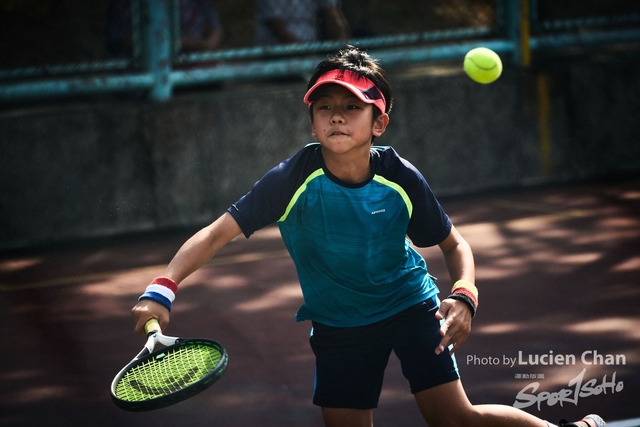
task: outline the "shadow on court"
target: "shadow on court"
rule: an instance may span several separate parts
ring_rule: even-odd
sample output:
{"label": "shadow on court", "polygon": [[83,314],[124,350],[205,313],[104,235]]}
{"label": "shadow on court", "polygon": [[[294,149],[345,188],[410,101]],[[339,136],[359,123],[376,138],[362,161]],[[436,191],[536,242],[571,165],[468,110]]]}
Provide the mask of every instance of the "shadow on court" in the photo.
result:
{"label": "shadow on court", "polygon": [[[190,233],[163,234],[1,254],[0,263],[0,331],[3,338],[0,354],[0,426],[66,425],[87,426],[321,426],[320,411],[311,404],[314,360],[307,342],[310,324],[294,322],[294,314],[302,302],[295,271],[274,226],[231,243],[214,260],[181,284],[167,335],[202,336],[223,342],[231,357],[228,371],[218,383],[190,400],[147,414],[121,411],[110,400],[109,385],[116,372],[139,351],[144,341],[131,333],[130,308],[151,279],[159,274]],[[472,403],[520,404],[525,410],[554,422],[596,412],[609,421],[640,417],[637,401],[640,387],[640,180],[633,179],[620,182],[543,188],[440,200],[474,250],[481,303],[472,334],[457,355],[463,382]],[[380,405],[374,414],[376,425],[399,427],[423,425],[396,358],[391,356]],[[438,248],[421,250],[445,297],[451,285]]]}

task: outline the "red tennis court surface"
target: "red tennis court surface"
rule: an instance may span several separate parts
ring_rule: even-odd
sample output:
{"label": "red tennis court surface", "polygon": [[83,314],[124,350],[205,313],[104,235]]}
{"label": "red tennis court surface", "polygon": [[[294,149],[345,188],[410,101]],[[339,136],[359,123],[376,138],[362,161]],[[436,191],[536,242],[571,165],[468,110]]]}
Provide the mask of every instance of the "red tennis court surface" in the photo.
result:
{"label": "red tennis court surface", "polygon": [[[117,408],[110,400],[109,386],[113,376],[141,347],[144,340],[132,334],[129,310],[150,280],[160,273],[190,232],[77,244],[39,250],[4,252],[0,259],[0,331],[3,338],[0,354],[0,426],[64,425],[69,426],[321,426],[319,410],[311,404],[313,381],[313,358],[307,343],[310,324],[294,322],[294,314],[301,302],[295,271],[274,226],[250,238],[234,241],[211,263],[182,283],[167,334],[207,336],[223,343],[230,353],[230,367],[221,381],[196,397],[169,408],[147,413],[128,413]],[[523,404],[525,410],[554,421],[595,412],[612,421],[640,417],[640,309],[640,179],[631,179],[620,182],[541,188],[441,200],[444,207],[474,249],[481,303],[472,334],[457,356],[465,388],[473,403]],[[379,408],[375,411],[375,425],[399,427],[423,425],[396,360],[392,355]],[[421,249],[444,294],[451,285],[438,248]]]}

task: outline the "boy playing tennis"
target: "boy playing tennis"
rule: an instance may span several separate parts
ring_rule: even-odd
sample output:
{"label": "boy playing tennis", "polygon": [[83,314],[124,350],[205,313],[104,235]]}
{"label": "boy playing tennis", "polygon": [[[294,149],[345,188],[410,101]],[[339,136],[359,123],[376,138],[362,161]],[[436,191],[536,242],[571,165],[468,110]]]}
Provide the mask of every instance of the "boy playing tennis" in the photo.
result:
{"label": "boy playing tennis", "polygon": [[[385,132],[392,104],[392,92],[383,70],[369,55],[351,46],[319,64],[310,81],[304,101],[309,107],[312,134],[320,142],[306,147],[267,173],[252,189],[212,224],[198,232],[183,245],[166,269],[165,276],[155,279],[132,310],[136,332],[142,335],[144,322],[156,317],[164,328],[169,323],[169,312],[179,283],[209,260],[227,243],[243,232],[246,237],[266,225],[276,222],[297,270],[305,302],[296,315],[297,321],[312,320],[311,346],[316,357],[316,385],[313,402],[321,408],[326,427],[370,427],[381,390],[383,374],[392,350],[396,353],[422,415],[429,426],[530,426],[547,427],[552,425],[514,407],[495,405],[472,406],[465,395],[453,354],[467,338],[478,303],[472,251],[439,204],[421,173],[389,147],[372,147],[372,140]],[[417,247],[440,246],[453,284],[452,294],[440,303],[437,297],[438,290],[421,256],[410,246],[407,236]],[[600,427],[606,424],[595,414],[575,423],[560,422],[566,426]]]}

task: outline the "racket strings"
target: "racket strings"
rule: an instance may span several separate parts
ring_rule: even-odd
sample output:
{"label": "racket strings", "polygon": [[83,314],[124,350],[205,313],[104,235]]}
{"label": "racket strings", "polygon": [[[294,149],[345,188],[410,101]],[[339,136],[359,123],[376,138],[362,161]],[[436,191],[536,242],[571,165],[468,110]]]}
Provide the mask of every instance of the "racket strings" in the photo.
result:
{"label": "racket strings", "polygon": [[164,396],[178,391],[195,383],[217,367],[222,359],[222,354],[219,349],[205,342],[189,342],[165,352],[158,352],[151,358],[133,367],[125,373],[116,386],[115,394],[119,399],[129,401],[142,401]]}

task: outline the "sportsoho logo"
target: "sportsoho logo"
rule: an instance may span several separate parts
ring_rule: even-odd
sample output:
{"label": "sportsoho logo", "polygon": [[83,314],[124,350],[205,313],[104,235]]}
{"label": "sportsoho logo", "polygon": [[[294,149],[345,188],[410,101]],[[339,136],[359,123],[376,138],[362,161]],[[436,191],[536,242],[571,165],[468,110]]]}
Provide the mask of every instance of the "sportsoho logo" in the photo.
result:
{"label": "sportsoho logo", "polygon": [[[556,354],[552,351],[542,354],[525,354],[520,350],[516,358],[505,355],[498,357],[480,357],[476,355],[468,355],[466,359],[467,365],[480,366],[505,366],[519,370],[514,375],[514,379],[545,380],[545,374],[539,371],[544,367],[555,366],[574,366],[580,363],[585,366],[615,366],[626,365],[626,356],[622,354],[602,354],[595,350],[587,350],[578,355],[572,354]],[[617,371],[595,378],[589,378],[586,367],[567,382],[567,387],[552,391],[541,390],[541,381],[530,382],[517,393],[513,406],[522,409],[534,406],[540,411],[545,406],[564,405],[568,403],[578,405],[579,400],[603,394],[611,395],[623,391],[624,383],[617,375]]]}

